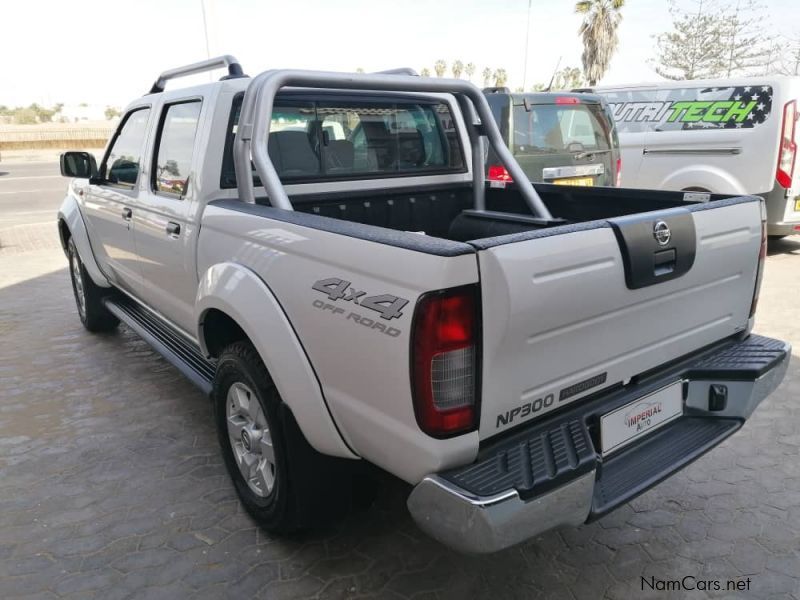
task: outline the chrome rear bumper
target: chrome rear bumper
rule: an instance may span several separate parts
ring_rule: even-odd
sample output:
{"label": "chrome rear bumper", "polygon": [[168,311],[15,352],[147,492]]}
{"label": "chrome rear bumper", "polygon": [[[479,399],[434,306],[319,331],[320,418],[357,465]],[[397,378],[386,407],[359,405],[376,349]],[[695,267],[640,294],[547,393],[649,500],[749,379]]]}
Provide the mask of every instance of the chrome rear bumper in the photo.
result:
{"label": "chrome rear bumper", "polygon": [[[528,467],[537,462],[536,457],[510,462],[509,458],[543,448],[541,443],[528,443],[534,439],[554,439],[558,448],[544,451],[552,453],[548,463],[572,438],[579,445],[583,443],[580,435],[570,438],[557,436],[578,419],[586,423],[638,393],[637,389],[598,398],[561,416],[531,425],[529,437],[524,430],[495,448],[484,450],[477,463],[452,471],[426,476],[413,490],[407,502],[411,515],[422,530],[445,545],[464,553],[492,553],[514,545],[561,525],[576,526],[602,516],[691,463],[737,430],[761,402],[779,386],[787,370],[792,349],[788,344],[753,335],[748,342],[737,342],[716,353],[707,354],[689,365],[670,369],[663,377],[674,378],[683,368],[685,415],[671,424],[656,430],[619,452],[601,459],[599,449],[589,448],[595,454],[592,468],[587,473],[585,457],[580,465],[575,460],[573,475],[563,470],[547,482],[544,493],[536,493],[533,471],[515,479],[527,481],[527,487],[518,484],[480,496],[453,481],[472,481],[469,474],[481,469],[481,484],[487,480],[487,469],[499,469],[490,472],[488,479],[508,482],[509,465],[527,461]],[[733,358],[747,362],[748,353],[767,365],[749,380],[736,370],[724,370]],[[727,401],[723,409],[710,410],[709,393],[711,384],[727,386]],[[586,428],[586,438],[593,447],[595,440]]]}

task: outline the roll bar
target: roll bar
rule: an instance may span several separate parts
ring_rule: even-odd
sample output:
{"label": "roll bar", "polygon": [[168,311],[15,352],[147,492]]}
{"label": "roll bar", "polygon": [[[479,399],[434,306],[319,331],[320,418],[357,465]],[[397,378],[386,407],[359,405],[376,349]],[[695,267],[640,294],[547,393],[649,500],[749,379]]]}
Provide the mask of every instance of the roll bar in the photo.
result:
{"label": "roll bar", "polygon": [[213,70],[220,68],[228,68],[228,75],[226,78],[236,78],[245,76],[237,59],[231,55],[223,55],[217,57],[175,68],[162,72],[151,88],[149,94],[163,92],[167,81],[177,78]]}
{"label": "roll bar", "polygon": [[[515,181],[519,182],[519,190],[533,214],[539,218],[552,219],[551,214],[532,185],[525,185],[527,177],[505,144],[482,91],[469,82],[457,79],[429,78],[399,74],[363,74],[297,70],[269,70],[252,79],[245,93],[234,143],[234,161],[240,200],[251,203],[256,202],[251,166],[251,157],[272,206],[288,210],[293,208],[268,154],[268,136],[275,97],[279,90],[288,86],[294,87],[412,92],[447,93],[455,96],[464,115],[472,151],[472,166],[474,205],[476,210],[485,210],[484,160],[482,146],[482,137],[486,136],[500,160]],[[480,121],[475,121],[475,111]]]}

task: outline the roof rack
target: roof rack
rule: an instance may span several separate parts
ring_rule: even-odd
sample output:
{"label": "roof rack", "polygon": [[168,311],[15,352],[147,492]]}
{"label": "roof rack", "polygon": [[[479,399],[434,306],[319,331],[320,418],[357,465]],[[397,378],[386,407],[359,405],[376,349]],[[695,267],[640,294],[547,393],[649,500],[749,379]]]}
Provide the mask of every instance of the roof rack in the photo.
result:
{"label": "roof rack", "polygon": [[162,72],[150,90],[150,94],[163,92],[166,82],[173,79],[222,68],[228,68],[228,75],[223,77],[221,80],[246,77],[242,70],[241,66],[237,59],[231,55],[224,55],[217,57],[175,68]]}
{"label": "roof rack", "polygon": [[384,70],[373,72],[373,74],[403,75],[415,76],[419,75],[417,71],[412,68],[406,67],[402,67],[400,68],[396,68]]}
{"label": "roof rack", "polygon": [[254,204],[255,194],[251,165],[253,164],[272,206],[287,210],[294,209],[268,154],[268,139],[273,105],[277,93],[284,87],[295,87],[410,92],[450,93],[454,96],[463,114],[471,148],[474,206],[477,211],[486,211],[484,168],[483,137],[486,137],[503,165],[509,172],[533,215],[548,220],[553,218],[548,209],[503,140],[486,98],[479,88],[462,79],[428,78],[404,75],[341,73],[297,70],[270,70],[257,75],[248,85],[242,104],[238,128],[234,138],[234,162],[240,200]]}

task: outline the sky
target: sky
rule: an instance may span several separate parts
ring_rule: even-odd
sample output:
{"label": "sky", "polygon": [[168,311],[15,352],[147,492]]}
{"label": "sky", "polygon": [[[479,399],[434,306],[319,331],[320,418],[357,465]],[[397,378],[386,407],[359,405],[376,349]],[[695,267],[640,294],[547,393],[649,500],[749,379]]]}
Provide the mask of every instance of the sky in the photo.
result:
{"label": "sky", "polygon": [[[478,74],[486,67],[507,69],[510,87],[548,82],[560,58],[560,66],[580,66],[581,42],[577,32],[582,18],[573,12],[574,0],[532,0],[529,21],[527,0],[291,0],[141,0],[125,3],[113,0],[36,1],[0,0],[0,105],[18,106],[36,102],[48,106],[56,103],[122,106],[146,92],[162,70],[221,54],[232,54],[239,59],[246,73],[253,75],[269,68],[301,68],[352,71],[359,67],[367,71],[408,66],[420,70],[441,58],[449,64],[458,59],[478,65],[473,81],[483,84]],[[669,29],[670,21],[666,0],[627,0],[618,34],[620,44],[603,84],[633,83],[660,79],[646,62],[654,56],[654,35]],[[767,0],[763,19],[778,33],[788,36],[800,29],[800,15],[795,0]],[[527,72],[525,68],[525,38],[528,21],[530,30]],[[203,8],[207,18],[208,48],[203,25]],[[678,0],[679,4],[689,5],[691,0]],[[193,79],[207,82],[208,75]]]}

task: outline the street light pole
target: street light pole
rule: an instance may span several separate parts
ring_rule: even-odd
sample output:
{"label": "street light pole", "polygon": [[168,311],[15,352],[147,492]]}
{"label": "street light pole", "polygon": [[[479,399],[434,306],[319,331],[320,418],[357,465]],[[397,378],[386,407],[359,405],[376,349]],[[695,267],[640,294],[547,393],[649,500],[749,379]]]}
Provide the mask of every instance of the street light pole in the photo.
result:
{"label": "street light pole", "polygon": [[200,0],[201,10],[203,23],[203,27],[206,49],[207,54],[207,58],[210,58],[210,50],[208,34],[206,14],[205,8],[205,4],[204,0]]}
{"label": "street light pole", "polygon": [[523,80],[523,92],[525,91],[527,78],[528,62],[529,39],[530,31],[530,22],[531,0],[528,0],[528,7],[526,25],[526,31],[525,46],[524,57]]}

